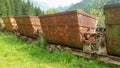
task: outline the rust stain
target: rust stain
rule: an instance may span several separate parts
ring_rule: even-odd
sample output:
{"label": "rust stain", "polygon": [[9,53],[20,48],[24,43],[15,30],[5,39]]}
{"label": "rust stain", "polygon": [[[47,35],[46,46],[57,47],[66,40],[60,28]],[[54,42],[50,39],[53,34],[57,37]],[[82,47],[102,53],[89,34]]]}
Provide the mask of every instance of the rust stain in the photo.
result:
{"label": "rust stain", "polygon": [[76,10],[74,11],[65,12],[54,14],[41,16],[39,17],[40,19],[43,32],[43,34],[48,42],[51,43],[55,44],[66,45],[70,47],[74,47],[76,48],[83,49],[82,42],[82,35],[87,32],[95,33],[95,32],[97,25],[98,20],[97,18],[90,15],[86,13],[81,11]]}
{"label": "rust stain", "polygon": [[104,8],[105,17],[106,29],[107,43],[107,50],[109,55],[120,56],[120,12],[119,11],[120,7],[120,3],[116,4],[105,5]]}
{"label": "rust stain", "polygon": [[2,28],[2,24],[0,22],[0,31]]}
{"label": "rust stain", "polygon": [[5,25],[6,30],[9,31],[14,32],[12,31],[17,30],[17,25],[15,20],[14,17],[10,16],[8,17],[2,17],[3,21]]}
{"label": "rust stain", "polygon": [[15,19],[19,28],[18,27],[18,31],[22,34],[30,37],[37,38],[37,36],[36,35],[40,33],[42,33],[40,22],[39,18],[36,16],[22,16],[18,17],[15,17]]}

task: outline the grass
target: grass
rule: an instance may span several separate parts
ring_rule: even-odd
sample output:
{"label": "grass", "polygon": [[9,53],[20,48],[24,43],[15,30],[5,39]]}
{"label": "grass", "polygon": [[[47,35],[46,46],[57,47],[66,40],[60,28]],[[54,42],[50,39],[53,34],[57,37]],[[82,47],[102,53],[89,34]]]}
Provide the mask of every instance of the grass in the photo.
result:
{"label": "grass", "polygon": [[38,44],[32,43],[34,44],[28,44],[17,37],[11,34],[4,32],[5,33],[0,32],[0,68],[120,68],[120,66],[113,65],[102,63],[104,62],[99,62],[94,60],[90,60],[83,58],[77,57],[72,55],[67,52],[63,53],[59,51],[55,51],[52,53],[50,53],[45,49],[43,43],[44,45],[43,39],[40,39],[42,42]]}

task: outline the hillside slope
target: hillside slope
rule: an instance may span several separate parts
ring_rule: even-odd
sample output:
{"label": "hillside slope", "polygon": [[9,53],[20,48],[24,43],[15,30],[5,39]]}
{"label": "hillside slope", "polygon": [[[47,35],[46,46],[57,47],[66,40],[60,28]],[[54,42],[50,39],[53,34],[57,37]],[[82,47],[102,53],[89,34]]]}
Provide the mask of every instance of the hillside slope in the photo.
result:
{"label": "hillside slope", "polygon": [[83,1],[76,4],[70,7],[68,10],[72,10],[81,9],[85,11],[86,12],[90,13],[91,8],[92,9],[95,9],[102,10],[103,6],[103,5],[108,4],[115,3],[119,3],[120,1],[120,0],[83,0]]}
{"label": "hillside slope", "polygon": [[68,9],[67,10],[67,11],[80,9],[86,12],[96,16],[99,17],[100,21],[99,19],[99,24],[102,25],[104,25],[104,18],[103,11],[103,7],[105,4],[118,3],[120,2],[120,0],[83,0],[83,1],[78,3],[74,5]]}
{"label": "hillside slope", "polygon": [[[89,12],[91,8],[100,9],[102,5],[106,3],[107,2],[109,1],[107,0],[83,0],[83,1],[74,5],[67,10],[72,10],[81,9],[85,11],[85,12]],[[99,5],[99,6],[98,7],[98,5]]]}

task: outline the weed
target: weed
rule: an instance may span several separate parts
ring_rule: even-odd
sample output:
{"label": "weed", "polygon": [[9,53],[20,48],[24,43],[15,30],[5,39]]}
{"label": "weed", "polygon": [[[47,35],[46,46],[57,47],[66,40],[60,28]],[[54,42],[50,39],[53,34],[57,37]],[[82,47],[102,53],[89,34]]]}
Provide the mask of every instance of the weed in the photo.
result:
{"label": "weed", "polygon": [[43,36],[38,44],[28,44],[25,42],[24,42],[16,36],[12,34],[5,32],[4,33],[0,32],[0,68],[120,68],[120,66],[118,66],[102,63],[94,60],[86,59],[81,57],[77,57],[73,55],[69,54],[69,52],[65,52],[63,53],[59,51],[55,51],[51,53],[49,53],[45,48],[44,50],[44,46],[46,43],[44,40]]}

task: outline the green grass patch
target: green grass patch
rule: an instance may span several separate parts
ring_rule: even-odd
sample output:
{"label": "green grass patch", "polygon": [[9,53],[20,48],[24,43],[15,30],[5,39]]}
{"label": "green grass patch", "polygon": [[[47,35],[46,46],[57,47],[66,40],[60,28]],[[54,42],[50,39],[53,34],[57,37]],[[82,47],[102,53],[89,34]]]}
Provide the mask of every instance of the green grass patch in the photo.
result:
{"label": "green grass patch", "polygon": [[40,40],[41,42],[38,44],[34,43],[32,44],[28,44],[20,39],[16,36],[9,33],[3,32],[5,33],[0,32],[0,68],[120,68],[120,66],[112,65],[107,64],[93,60],[91,60],[83,58],[78,57],[70,54],[66,52],[67,53],[63,53],[59,51],[54,51],[53,53],[49,53],[44,47],[45,42],[42,37]]}

